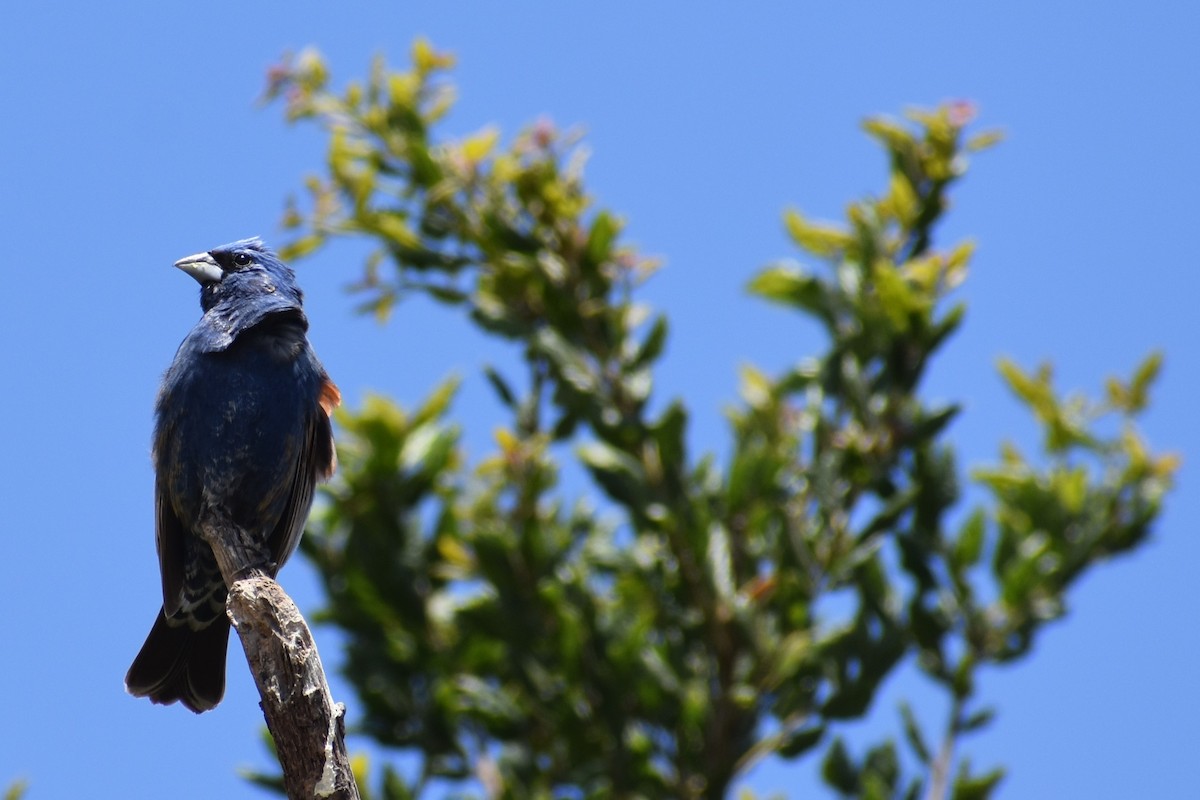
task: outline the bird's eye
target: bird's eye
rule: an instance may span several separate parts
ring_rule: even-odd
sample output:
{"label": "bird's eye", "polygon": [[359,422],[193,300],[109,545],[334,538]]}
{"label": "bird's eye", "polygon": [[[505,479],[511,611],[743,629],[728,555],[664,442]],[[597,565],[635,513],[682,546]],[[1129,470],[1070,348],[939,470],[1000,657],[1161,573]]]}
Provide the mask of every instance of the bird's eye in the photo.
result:
{"label": "bird's eye", "polygon": [[233,257],[233,262],[236,266],[243,267],[247,266],[252,263],[252,259],[250,255],[244,252],[236,252]]}

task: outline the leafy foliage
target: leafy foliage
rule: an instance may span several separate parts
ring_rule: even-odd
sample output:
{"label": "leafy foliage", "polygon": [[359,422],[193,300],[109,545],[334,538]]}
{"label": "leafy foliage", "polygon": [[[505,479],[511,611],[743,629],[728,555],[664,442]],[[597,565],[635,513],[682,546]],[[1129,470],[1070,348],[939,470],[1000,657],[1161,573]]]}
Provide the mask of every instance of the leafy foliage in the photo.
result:
{"label": "leafy foliage", "polygon": [[[739,406],[729,413],[733,444],[728,464],[687,452],[684,402],[649,411],[655,369],[668,336],[667,320],[634,300],[655,265],[621,243],[621,218],[591,202],[574,140],[542,120],[504,146],[491,127],[461,140],[438,139],[433,128],[452,106],[451,58],[419,40],[408,71],[394,72],[377,60],[367,80],[334,92],[323,59],[311,50],[272,71],[268,96],[283,98],[288,119],[318,121],[330,133],[326,175],[308,179],[308,200],[288,207],[289,257],[308,255],[334,236],[364,237],[375,246],[355,287],[363,309],[384,319],[405,295],[422,291],[520,349],[523,374],[485,373],[510,421],[496,432],[494,453],[470,465],[448,414],[455,384],[438,386],[419,408],[407,412],[381,396],[339,416],[341,470],[304,546],[329,592],[324,618],[348,634],[345,672],[359,693],[359,728],[378,742],[420,754],[420,774],[407,779],[387,767],[379,797],[418,798],[439,778],[492,797],[724,797],[736,775],[760,757],[798,758],[819,748],[841,722],[867,714],[883,681],[909,656],[952,700],[941,742],[932,746],[906,706],[899,721],[922,774],[904,777],[896,743],[884,742],[857,761],[835,735],[824,756],[824,780],[842,796],[985,798],[1003,773],[976,774],[954,755],[957,741],[993,718],[975,697],[978,669],[1026,656],[1037,632],[1065,612],[1067,592],[1092,564],[1142,543],[1159,511],[1176,462],[1149,449],[1134,428],[1161,360],[1153,355],[1128,382],[1111,379],[1104,401],[1058,396],[1048,366],[1031,373],[1002,360],[1000,374],[1044,429],[1044,453],[1033,461],[1006,445],[997,464],[973,472],[990,501],[971,511],[960,510],[962,473],[944,436],[959,408],[927,404],[918,393],[926,367],[963,321],[964,308],[948,297],[966,277],[973,246],[933,247],[934,233],[969,154],[996,141],[996,134],[963,135],[973,110],[963,103],[865,122],[890,159],[886,191],[850,204],[843,223],[818,222],[789,210],[785,230],[817,267],[782,261],[756,273],[748,290],[820,324],[827,349],[774,376],[746,367]],[[559,470],[551,446],[569,441],[607,502],[568,505],[555,493]],[[833,595],[851,599],[845,616],[820,612]]]}

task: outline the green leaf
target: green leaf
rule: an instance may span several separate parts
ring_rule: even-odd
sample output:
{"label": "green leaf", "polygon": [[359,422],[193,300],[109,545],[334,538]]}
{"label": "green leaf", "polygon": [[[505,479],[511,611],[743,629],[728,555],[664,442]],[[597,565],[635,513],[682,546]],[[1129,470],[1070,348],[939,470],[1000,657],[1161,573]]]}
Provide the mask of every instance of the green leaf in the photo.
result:
{"label": "green leaf", "polygon": [[280,257],[288,261],[298,260],[314,252],[325,243],[325,237],[315,232],[295,239],[280,249]]}
{"label": "green leaf", "polygon": [[836,737],[831,745],[822,765],[822,777],[827,784],[844,795],[852,795],[857,793],[860,781],[860,772],[849,756],[844,743],[841,737]]}
{"label": "green leaf", "polygon": [[642,509],[646,503],[646,484],[645,475],[640,464],[629,455],[603,442],[595,442],[590,444],[582,445],[576,451],[580,459],[592,474],[595,479],[613,499],[632,509]]}
{"label": "green leaf", "polygon": [[785,226],[789,235],[800,248],[822,258],[830,258],[838,256],[848,250],[854,241],[852,235],[844,229],[834,225],[809,222],[798,210],[790,209],[785,212]]}
{"label": "green leaf", "polygon": [[991,708],[984,708],[965,718],[958,726],[958,731],[962,733],[967,733],[979,730],[987,726],[995,718],[995,709]]}
{"label": "green leaf", "polygon": [[731,551],[728,531],[721,524],[715,524],[709,527],[707,538],[708,543],[705,560],[708,568],[709,580],[719,600],[729,608],[735,601],[735,592]]}
{"label": "green leaf", "polygon": [[753,365],[744,363],[739,369],[741,381],[740,394],[750,408],[761,410],[772,408],[777,401],[775,393],[775,387],[770,378]]}
{"label": "green leaf", "polygon": [[862,126],[867,133],[882,143],[890,150],[894,152],[907,152],[913,149],[916,143],[911,133],[902,125],[887,117],[878,116],[865,119]]}
{"label": "green leaf", "polygon": [[919,211],[919,200],[908,177],[900,171],[893,171],[887,199],[889,207],[901,225],[909,225],[916,217]]}
{"label": "green leaf", "polygon": [[460,675],[455,679],[456,703],[460,712],[469,713],[482,719],[494,730],[516,730],[524,715],[517,697],[508,691],[494,686],[474,676]]}
{"label": "green leaf", "polygon": [[501,375],[490,365],[484,366],[484,373],[486,378],[503,404],[511,409],[517,408],[517,401],[514,392]]}
{"label": "green leaf", "polygon": [[965,305],[960,303],[949,309],[935,324],[930,333],[927,346],[930,354],[937,350],[957,329],[965,316]]}
{"label": "green leaf", "polygon": [[445,466],[447,459],[457,440],[457,433],[454,429],[432,424],[427,424],[416,428],[408,434],[400,453],[400,467],[407,471],[418,471],[428,474],[435,474]]}
{"label": "green leaf", "polygon": [[922,735],[918,723],[910,705],[905,701],[901,701],[899,708],[903,723],[905,737],[922,764],[928,765],[932,760],[931,752]]}
{"label": "green leaf", "polygon": [[894,264],[884,259],[878,259],[873,266],[871,274],[874,282],[874,286],[884,312],[895,331],[903,333],[909,329],[910,315],[922,307],[923,303],[914,290],[900,274]]}
{"label": "green leaf", "polygon": [[976,509],[963,524],[956,539],[952,545],[951,556],[951,562],[959,572],[978,563],[982,555],[987,516],[983,509]]}
{"label": "green leaf", "polygon": [[841,720],[851,719],[861,716],[869,704],[873,696],[872,689],[861,681],[852,681],[844,684],[837,690],[831,694],[821,706],[821,711],[828,719]]}
{"label": "green leaf", "polygon": [[1001,130],[992,130],[979,133],[968,138],[964,144],[963,149],[968,152],[980,152],[994,146],[1004,140],[1006,134]]}
{"label": "green leaf", "polygon": [[678,401],[673,401],[653,426],[652,434],[658,447],[659,460],[664,466],[671,465],[678,467],[687,463],[685,437],[688,418],[686,408]]}
{"label": "green leaf", "polygon": [[961,411],[961,406],[954,404],[940,408],[936,408],[923,417],[914,427],[912,436],[917,443],[935,438],[951,422],[956,418]]}
{"label": "green leaf", "polygon": [[791,682],[801,670],[810,667],[816,660],[811,633],[797,629],[785,635],[769,656],[769,668],[765,683],[765,689],[774,690]]}
{"label": "green leaf", "polygon": [[581,394],[590,394],[596,391],[596,378],[584,351],[569,342],[554,328],[544,327],[537,331],[533,341],[538,350],[548,358],[563,381]]}
{"label": "green leaf", "polygon": [[620,223],[608,213],[603,211],[598,213],[592,223],[585,248],[585,254],[588,261],[591,265],[598,266],[611,258],[611,251],[613,243],[620,229]]}
{"label": "green leaf", "polygon": [[819,726],[804,728],[790,732],[775,750],[784,760],[794,758],[808,751],[817,745],[825,733],[825,726]]}
{"label": "green leaf", "polygon": [[956,698],[968,698],[975,692],[975,662],[969,653],[963,656],[955,668],[952,678],[952,688]]}
{"label": "green leaf", "polygon": [[464,303],[469,299],[469,295],[462,291],[449,286],[428,283],[420,285],[422,289],[435,299],[448,305],[460,305]]}
{"label": "green leaf", "polygon": [[1081,512],[1087,499],[1089,491],[1089,475],[1086,469],[1081,467],[1072,469],[1056,469],[1051,472],[1051,487],[1063,509],[1071,514],[1077,514]]}
{"label": "green leaf", "polygon": [[1048,364],[1040,367],[1036,376],[1029,375],[1010,359],[1000,358],[997,365],[998,370],[1012,392],[1035,411],[1042,420],[1054,419],[1058,414],[1058,406],[1049,385],[1051,374]]}
{"label": "green leaf", "polygon": [[[882,785],[881,788],[891,789],[895,787],[899,776],[899,760],[895,745],[890,740],[871,749],[864,760],[863,773],[878,776]],[[880,797],[890,797],[892,792],[888,791]]]}
{"label": "green leaf", "polygon": [[1001,767],[977,777],[971,777],[969,773],[969,762],[964,762],[954,783],[951,793],[952,800],[987,800],[1004,776],[1004,771]]}
{"label": "green leaf", "polygon": [[1128,386],[1128,411],[1133,414],[1144,410],[1148,401],[1148,392],[1161,370],[1163,362],[1163,355],[1161,351],[1155,351],[1148,356],[1136,370]]}
{"label": "green leaf", "polygon": [[915,594],[909,605],[909,620],[913,636],[922,649],[941,654],[941,643],[948,631],[949,622],[937,607],[930,609],[926,607],[921,594]]}
{"label": "green leaf", "polygon": [[635,354],[629,363],[629,368],[633,369],[648,365],[657,360],[664,348],[668,331],[668,322],[665,315],[660,314],[656,318],[645,338],[639,346]]}
{"label": "green leaf", "polygon": [[461,381],[458,377],[450,377],[441,382],[428,396],[419,408],[413,413],[412,424],[414,426],[423,424],[431,420],[438,419],[445,415],[459,388]]}
{"label": "green leaf", "polygon": [[831,320],[833,313],[832,303],[827,289],[823,282],[796,267],[784,265],[777,265],[759,272],[751,281],[747,287],[750,292],[771,301],[806,310],[822,319]]}

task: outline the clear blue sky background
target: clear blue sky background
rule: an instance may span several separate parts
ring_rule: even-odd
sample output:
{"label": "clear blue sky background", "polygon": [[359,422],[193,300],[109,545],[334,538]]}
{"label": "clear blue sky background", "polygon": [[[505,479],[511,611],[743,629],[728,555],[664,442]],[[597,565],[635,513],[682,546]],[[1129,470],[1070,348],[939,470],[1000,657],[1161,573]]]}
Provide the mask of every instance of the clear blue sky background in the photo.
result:
{"label": "clear blue sky background", "polygon": [[[857,128],[862,116],[950,98],[973,98],[982,108],[980,127],[1005,127],[1009,141],[977,160],[942,237],[944,243],[970,234],[980,242],[972,278],[960,293],[971,305],[965,329],[934,369],[927,393],[968,403],[953,435],[969,463],[990,459],[1005,436],[1032,447],[1034,429],[994,375],[994,358],[1005,353],[1027,365],[1053,357],[1061,385],[1096,390],[1110,371],[1126,372],[1151,348],[1165,348],[1168,364],[1145,428],[1154,445],[1183,452],[1186,464],[1153,543],[1134,556],[1099,568],[1072,598],[1070,617],[1047,632],[1028,663],[988,673],[982,691],[1002,712],[992,728],[966,745],[977,766],[1008,765],[1002,798],[1179,797],[1194,789],[1200,742],[1197,453],[1197,276],[1199,13],[1180,4],[909,3],[454,3],[340,4],[338,13],[299,3],[6,3],[0,14],[0,263],[0,367],[6,456],[1,463],[0,668],[6,723],[0,738],[0,783],[26,775],[34,798],[231,798],[260,796],[234,774],[238,766],[267,767],[255,692],[235,643],[226,702],[202,717],[126,697],[121,680],[160,603],[152,530],[151,412],[159,376],[199,312],[195,285],[170,265],[179,257],[254,233],[278,242],[282,203],[321,162],[321,134],[285,126],[279,108],[256,107],[265,71],[284,52],[312,44],[326,52],[338,81],[361,76],[375,52],[401,65],[418,33],[457,53],[461,102],[445,131],[460,134],[494,121],[510,134],[539,115],[585,126],[593,153],[588,180],[602,203],[626,215],[630,239],[668,263],[645,293],[674,323],[657,397],[685,394],[693,405],[693,446],[721,451],[726,440],[720,408],[734,399],[736,367],[747,359],[774,370],[819,346],[811,330],[743,294],[753,269],[791,252],[779,220],[787,204],[833,218],[849,199],[883,186],[884,159]],[[354,248],[334,248],[300,265],[316,347],[351,405],[373,388],[413,402],[450,370],[469,377],[456,409],[478,448],[499,418],[478,375],[482,346],[456,318],[419,303],[405,305],[389,328],[355,316],[343,287],[359,269]],[[889,685],[880,713],[855,735],[858,742],[896,731],[895,699],[914,694],[926,719],[938,719],[939,703],[909,670]],[[748,777],[755,791],[814,797],[815,763],[767,765]],[[282,576],[304,610],[320,604],[312,574],[297,561]],[[328,667],[341,660],[335,632],[316,630]]]}

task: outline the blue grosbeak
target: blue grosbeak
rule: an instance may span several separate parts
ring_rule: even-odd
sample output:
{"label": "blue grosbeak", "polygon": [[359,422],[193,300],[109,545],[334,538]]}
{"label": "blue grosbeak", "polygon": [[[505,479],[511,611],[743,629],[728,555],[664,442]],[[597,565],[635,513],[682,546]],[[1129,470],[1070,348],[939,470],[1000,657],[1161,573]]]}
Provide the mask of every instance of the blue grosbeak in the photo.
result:
{"label": "blue grosbeak", "polygon": [[336,464],[329,415],[341,398],[306,339],[308,324],[293,271],[257,238],[235,242],[176,262],[176,266],[200,282],[203,317],[184,340],[164,377],[157,402],[153,452],[156,472],[156,536],[164,603],[149,635],[125,677],[128,692],[166,705],[178,701],[197,713],[213,708],[223,696],[229,623],[224,611],[227,589],[210,545],[200,536],[206,525],[233,524],[249,534],[261,551],[254,565],[273,575],[296,548],[312,502],[315,482],[330,477]]}

